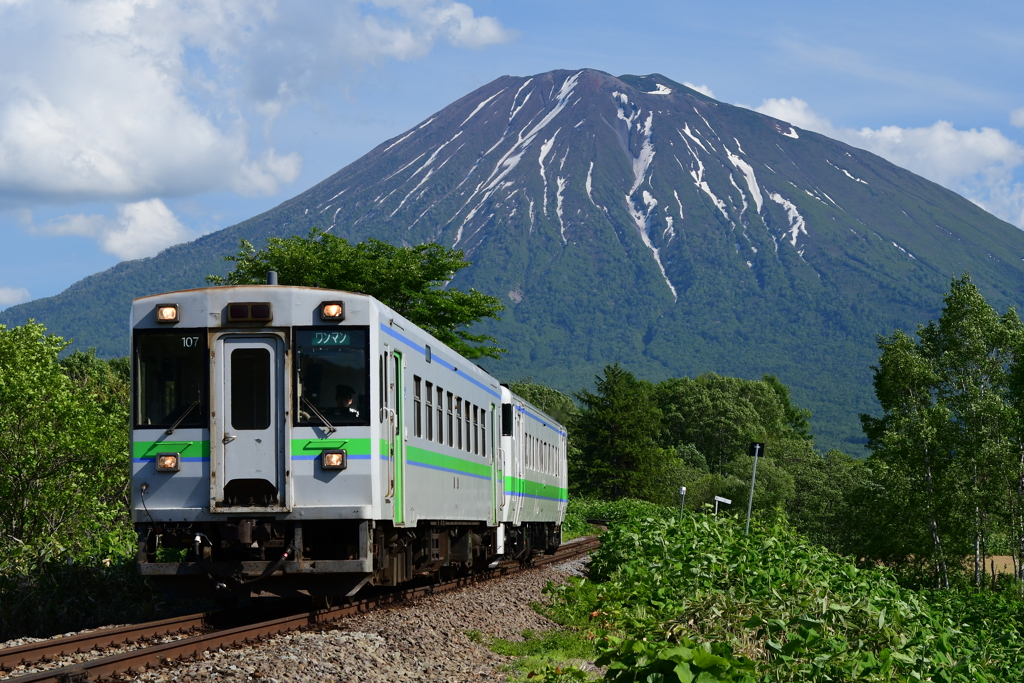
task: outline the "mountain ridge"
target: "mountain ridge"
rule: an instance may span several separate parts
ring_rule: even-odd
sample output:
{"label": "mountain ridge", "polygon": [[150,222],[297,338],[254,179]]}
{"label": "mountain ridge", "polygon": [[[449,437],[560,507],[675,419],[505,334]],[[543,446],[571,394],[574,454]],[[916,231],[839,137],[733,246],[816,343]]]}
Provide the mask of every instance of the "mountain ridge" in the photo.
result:
{"label": "mountain ridge", "polygon": [[710,371],[756,378],[770,371],[792,387],[796,402],[811,408],[821,443],[855,452],[862,440],[855,415],[876,409],[869,388],[875,336],[936,317],[948,280],[969,270],[992,304],[1001,309],[1019,303],[1024,285],[1024,234],[960,197],[873,154],[750,110],[722,103],[659,74],[617,77],[586,69],[495,79],[380,145],[310,189],[256,217],[142,261],[128,262],[78,282],[59,296],[17,306],[0,313],[0,322],[11,324],[33,316],[109,356],[127,348],[124,318],[110,315],[138,295],[202,285],[205,275],[227,271],[222,256],[237,251],[238,240],[303,234],[314,225],[355,241],[369,237],[410,244],[433,240],[465,250],[473,264],[451,283],[501,297],[508,307],[504,321],[479,326],[511,350],[505,361],[483,363],[504,380],[531,375],[564,390],[586,386],[604,363],[618,360],[648,379]]}

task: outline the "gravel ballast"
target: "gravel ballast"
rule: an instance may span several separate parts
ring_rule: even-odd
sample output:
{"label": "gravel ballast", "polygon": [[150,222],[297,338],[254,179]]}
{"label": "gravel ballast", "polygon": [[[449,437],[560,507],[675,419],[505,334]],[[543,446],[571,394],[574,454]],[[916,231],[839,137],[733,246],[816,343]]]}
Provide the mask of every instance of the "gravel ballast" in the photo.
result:
{"label": "gravel ballast", "polygon": [[543,567],[486,583],[422,599],[410,604],[376,611],[344,619],[321,630],[295,631],[252,646],[207,652],[199,661],[177,663],[138,675],[134,680],[152,683],[167,681],[257,681],[262,682],[365,681],[369,682],[412,681],[450,682],[473,681],[505,681],[508,675],[502,670],[512,659],[492,653],[486,646],[471,641],[465,633],[472,631],[510,640],[520,639],[523,630],[542,631],[555,625],[531,609],[529,604],[543,600],[542,590],[548,582],[562,583],[568,576],[582,574],[584,560],[576,560],[557,565]]}

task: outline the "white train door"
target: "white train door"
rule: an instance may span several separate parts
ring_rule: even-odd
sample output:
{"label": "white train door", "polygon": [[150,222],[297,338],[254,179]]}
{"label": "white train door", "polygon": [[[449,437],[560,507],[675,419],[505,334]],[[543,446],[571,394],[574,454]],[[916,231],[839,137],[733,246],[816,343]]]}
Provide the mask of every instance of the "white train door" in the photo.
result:
{"label": "white train door", "polygon": [[282,416],[284,408],[283,369],[283,342],[277,336],[254,336],[226,335],[215,340],[213,359],[213,409],[211,417],[211,443],[214,459],[211,481],[211,502],[214,508],[279,508],[285,504],[281,468],[283,460]]}

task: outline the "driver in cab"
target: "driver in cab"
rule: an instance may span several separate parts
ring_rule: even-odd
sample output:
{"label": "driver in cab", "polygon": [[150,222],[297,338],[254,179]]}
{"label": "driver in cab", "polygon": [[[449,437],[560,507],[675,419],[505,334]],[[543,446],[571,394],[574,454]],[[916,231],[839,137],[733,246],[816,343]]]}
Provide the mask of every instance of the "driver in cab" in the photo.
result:
{"label": "driver in cab", "polygon": [[329,417],[335,418],[342,422],[358,420],[360,415],[359,411],[354,408],[355,392],[351,386],[345,385],[337,385],[335,395],[336,407],[329,412]]}

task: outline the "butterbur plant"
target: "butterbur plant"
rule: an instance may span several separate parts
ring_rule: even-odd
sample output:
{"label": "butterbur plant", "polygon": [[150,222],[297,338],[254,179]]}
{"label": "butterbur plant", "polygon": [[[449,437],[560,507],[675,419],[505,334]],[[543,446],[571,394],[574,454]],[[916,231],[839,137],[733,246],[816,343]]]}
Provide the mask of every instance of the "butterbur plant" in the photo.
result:
{"label": "butterbur plant", "polygon": [[614,523],[593,555],[589,579],[550,589],[554,600],[548,614],[579,629],[585,622],[603,649],[597,663],[607,668],[607,679],[618,681],[906,681],[1020,681],[1024,666],[1024,603],[1013,593],[979,593],[971,590],[917,591],[901,587],[887,568],[858,569],[852,561],[806,541],[782,517],[754,523],[746,537],[742,520],[698,514],[676,519],[679,511],[665,510],[662,515],[649,511]]}

